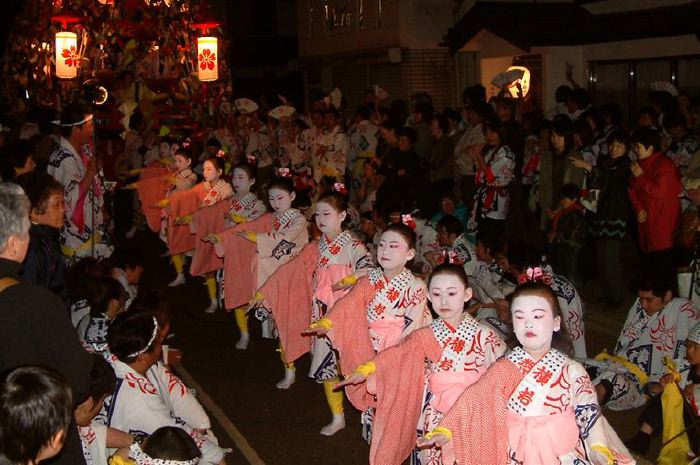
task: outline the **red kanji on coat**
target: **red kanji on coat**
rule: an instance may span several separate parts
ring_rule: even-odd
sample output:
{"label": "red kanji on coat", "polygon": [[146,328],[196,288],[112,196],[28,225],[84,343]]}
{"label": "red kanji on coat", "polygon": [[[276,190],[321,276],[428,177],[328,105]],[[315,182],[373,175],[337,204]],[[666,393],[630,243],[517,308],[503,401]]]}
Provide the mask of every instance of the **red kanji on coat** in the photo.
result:
{"label": "red kanji on coat", "polygon": [[535,381],[539,383],[540,385],[544,385],[551,380],[553,373],[545,367],[541,366],[534,374]]}
{"label": "red kanji on coat", "polygon": [[518,394],[518,398],[523,405],[529,405],[532,401],[534,395],[534,391],[532,391],[527,388],[526,388]]}

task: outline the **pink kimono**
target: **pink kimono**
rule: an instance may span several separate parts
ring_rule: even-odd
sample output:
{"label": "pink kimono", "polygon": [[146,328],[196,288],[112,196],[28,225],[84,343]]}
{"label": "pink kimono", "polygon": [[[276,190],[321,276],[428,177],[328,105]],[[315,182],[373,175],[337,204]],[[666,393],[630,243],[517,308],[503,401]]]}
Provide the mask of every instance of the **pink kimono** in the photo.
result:
{"label": "pink kimono", "polygon": [[[369,272],[368,276],[361,278],[349,294],[338,302],[325,317],[332,322],[332,326],[327,336],[339,354],[341,370],[344,374],[350,374],[359,365],[374,357],[376,353],[394,345],[416,329],[430,324],[431,318],[427,303],[427,290],[424,282],[406,269],[387,283],[382,268],[374,268]],[[373,396],[369,395],[365,386],[347,386],[346,391],[348,397],[355,407],[362,411],[374,406]]]}
{"label": "pink kimono", "polygon": [[320,319],[335,302],[349,292],[346,290],[332,291],[331,286],[347,276],[371,266],[371,257],[362,242],[352,237],[349,232],[341,232],[330,244],[324,235],[319,241],[306,245],[301,253],[290,262],[279,269],[260,290],[265,298],[265,305],[272,313],[279,332],[281,346],[287,362],[292,362],[313,349],[313,355],[310,376],[319,381],[332,379],[338,376],[337,363],[330,342],[326,337],[312,338],[301,335],[311,322]]}
{"label": "pink kimono", "polygon": [[221,201],[210,206],[205,207],[198,210],[192,215],[192,220],[190,224],[190,230],[194,235],[195,242],[194,251],[190,268],[190,273],[192,276],[203,275],[223,268],[224,260],[216,255],[215,250],[215,245],[201,240],[206,234],[216,233],[224,229],[225,225],[225,216],[229,206],[227,201]]}
{"label": "pink kimono", "polygon": [[[220,248],[216,252],[223,251],[225,276],[227,281],[224,290],[226,308],[232,309],[250,302],[258,289],[280,265],[285,264],[295,256],[308,241],[307,221],[297,209],[289,209],[283,213],[265,214],[256,220],[240,224],[222,232]],[[255,243],[235,234],[244,231],[256,233],[257,237]]]}
{"label": "pink kimono", "polygon": [[136,183],[137,192],[141,203],[143,212],[146,218],[149,228],[155,232],[159,232],[161,225],[161,209],[154,207],[156,203],[165,198],[171,186],[166,177],[169,173],[168,169],[156,167],[152,168],[142,168],[140,178]]}
{"label": "pink kimono", "polygon": [[206,194],[203,182],[190,189],[172,193],[169,198],[170,202],[166,209],[168,216],[167,236],[169,249],[171,255],[179,255],[193,250],[195,245],[194,241],[194,237],[191,233],[187,224],[179,225],[175,224],[175,219],[179,217],[192,214],[198,210],[202,201]]}
{"label": "pink kimono", "polygon": [[606,462],[592,446],[603,446],[611,452],[618,464],[634,464],[633,459],[603,415],[597,401],[595,390],[583,366],[553,348],[537,362],[521,348],[517,347],[504,358],[495,363],[475,384],[466,389],[439,424],[452,432],[452,441],[443,447],[443,463],[450,463],[495,465],[516,463],[526,465],[552,464],[557,465],[587,465]]}

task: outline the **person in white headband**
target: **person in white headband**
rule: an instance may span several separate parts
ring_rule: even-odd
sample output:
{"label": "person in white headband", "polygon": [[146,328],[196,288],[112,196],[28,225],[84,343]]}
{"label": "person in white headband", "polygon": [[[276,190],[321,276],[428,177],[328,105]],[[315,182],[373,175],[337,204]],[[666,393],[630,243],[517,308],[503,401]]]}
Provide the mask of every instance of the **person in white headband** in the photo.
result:
{"label": "person in white headband", "polygon": [[[109,328],[107,338],[110,352],[114,355],[111,362],[118,380],[115,392],[106,405],[108,426],[126,431],[150,434],[163,427],[175,427],[183,429],[199,446],[202,465],[222,464],[225,451],[216,445],[216,440],[209,430],[211,426],[209,418],[195,397],[179,378],[170,372],[161,361],[162,341],[157,321],[152,314],[145,312],[125,312],[115,318]],[[163,462],[137,462],[137,463],[157,465],[177,465]]]}

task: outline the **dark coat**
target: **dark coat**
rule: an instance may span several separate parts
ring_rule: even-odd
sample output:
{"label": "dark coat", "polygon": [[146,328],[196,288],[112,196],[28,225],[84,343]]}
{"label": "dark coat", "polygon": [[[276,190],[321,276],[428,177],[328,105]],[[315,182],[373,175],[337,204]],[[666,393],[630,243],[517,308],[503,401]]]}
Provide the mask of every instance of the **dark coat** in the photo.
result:
{"label": "dark coat", "polygon": [[58,240],[58,230],[49,226],[44,225],[32,224],[30,231],[30,241],[26,257],[22,265],[21,279],[48,289],[60,297],[64,303],[69,302],[65,285],[65,264]]}

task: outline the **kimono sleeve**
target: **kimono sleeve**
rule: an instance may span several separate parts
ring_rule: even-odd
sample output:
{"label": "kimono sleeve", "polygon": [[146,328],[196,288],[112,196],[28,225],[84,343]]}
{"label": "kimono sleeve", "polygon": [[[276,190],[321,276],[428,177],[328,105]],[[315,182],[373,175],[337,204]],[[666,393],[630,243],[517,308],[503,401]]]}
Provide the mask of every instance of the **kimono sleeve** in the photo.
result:
{"label": "kimono sleeve", "polygon": [[[299,244],[297,243],[301,238],[307,229],[307,223],[305,218],[301,215],[297,215],[294,219],[290,221],[289,225],[280,231],[272,232],[268,232],[264,234],[258,234],[257,239],[258,252],[261,257],[268,257],[272,256],[274,250],[284,241],[291,243],[291,247],[288,248],[289,252],[298,248]],[[246,231],[251,229],[244,228]]]}
{"label": "kimono sleeve", "polygon": [[619,463],[633,463],[626,460],[630,458],[629,452],[605,418],[598,403],[595,389],[588,374],[580,363],[571,360],[568,366],[568,377],[570,381],[572,403],[579,433],[589,455],[594,452],[593,446],[602,446],[608,449],[619,459]]}
{"label": "kimono sleeve", "polygon": [[370,451],[370,464],[402,463],[415,447],[416,437],[416,426],[420,417],[425,381],[425,359],[437,361],[441,356],[441,348],[434,336],[431,328],[424,328],[412,334],[400,343],[381,352],[374,358],[377,405],[372,428],[372,441]]}
{"label": "kimono sleeve", "polygon": [[208,416],[199,402],[181,380],[160,362],[155,367],[155,375],[163,398],[168,403],[173,415],[181,419],[190,427],[194,429],[207,429],[212,427]]}
{"label": "kimono sleeve", "polygon": [[351,252],[351,264],[355,274],[359,276],[366,274],[374,265],[371,253],[370,253],[362,242],[357,240],[353,240]]}
{"label": "kimono sleeve", "polygon": [[250,212],[248,216],[248,221],[254,220],[264,215],[267,211],[265,205],[262,201],[258,199],[255,203]]}
{"label": "kimono sleeve", "polygon": [[51,172],[52,176],[60,183],[64,186],[64,196],[66,204],[66,217],[71,217],[72,213],[81,197],[86,194],[80,192],[80,183],[82,179],[81,173],[84,169],[73,156],[67,156],[61,160],[60,164]]}
{"label": "kimono sleeve", "polygon": [[280,345],[284,353],[285,359],[289,364],[309,351],[311,342],[310,337],[302,337],[301,333],[307,328],[311,318],[311,313],[313,293],[313,274],[319,254],[316,243],[311,243],[304,246],[301,252],[290,261],[280,266],[267,280],[259,290],[265,298],[265,305],[272,313],[279,332]]}

